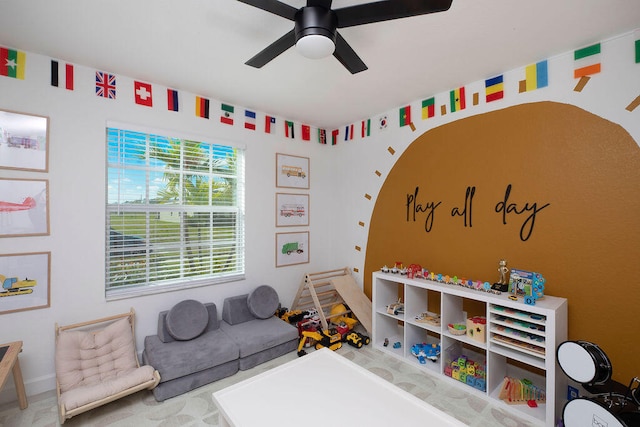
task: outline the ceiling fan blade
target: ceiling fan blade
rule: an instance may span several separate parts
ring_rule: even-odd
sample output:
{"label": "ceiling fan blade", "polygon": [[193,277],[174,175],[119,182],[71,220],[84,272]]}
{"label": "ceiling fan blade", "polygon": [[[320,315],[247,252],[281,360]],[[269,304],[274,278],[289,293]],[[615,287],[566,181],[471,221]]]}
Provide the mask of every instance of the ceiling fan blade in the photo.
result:
{"label": "ceiling fan blade", "polygon": [[295,31],[291,30],[266,48],[247,61],[245,64],[256,68],[260,68],[291,47],[295,45]]}
{"label": "ceiling fan blade", "polygon": [[369,69],[352,48],[340,34],[336,32],[336,47],[333,56],[339,60],[343,65],[346,68],[353,74]]}
{"label": "ceiling fan blade", "polygon": [[269,12],[293,21],[295,18],[295,14],[299,10],[289,5],[276,0],[237,0],[241,2],[255,7]]}
{"label": "ceiling fan blade", "polygon": [[334,10],[336,14],[338,23],[336,28],[342,28],[365,24],[426,14],[445,11],[450,8],[453,0],[389,0],[357,5]]}

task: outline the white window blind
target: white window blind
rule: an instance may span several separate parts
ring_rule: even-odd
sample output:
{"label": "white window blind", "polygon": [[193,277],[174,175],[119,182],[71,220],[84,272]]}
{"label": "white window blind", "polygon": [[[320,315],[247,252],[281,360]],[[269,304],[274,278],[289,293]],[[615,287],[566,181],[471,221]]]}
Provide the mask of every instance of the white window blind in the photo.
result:
{"label": "white window blind", "polygon": [[228,145],[172,137],[139,131],[107,127],[106,296],[116,297],[242,279],[244,274],[244,149]]}

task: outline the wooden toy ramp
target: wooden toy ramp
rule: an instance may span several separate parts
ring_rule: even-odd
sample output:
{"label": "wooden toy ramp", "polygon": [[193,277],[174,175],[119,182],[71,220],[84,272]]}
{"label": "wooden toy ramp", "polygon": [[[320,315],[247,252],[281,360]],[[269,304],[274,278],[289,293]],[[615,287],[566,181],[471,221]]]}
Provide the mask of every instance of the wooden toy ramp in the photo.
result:
{"label": "wooden toy ramp", "polygon": [[[328,329],[328,322],[333,318],[352,313],[370,334],[372,330],[372,304],[352,276],[347,267],[340,269],[306,274],[302,283],[294,299],[292,310],[307,310],[314,307],[317,311],[324,329]],[[342,303],[348,305],[348,310],[338,313],[331,313],[332,306]]]}

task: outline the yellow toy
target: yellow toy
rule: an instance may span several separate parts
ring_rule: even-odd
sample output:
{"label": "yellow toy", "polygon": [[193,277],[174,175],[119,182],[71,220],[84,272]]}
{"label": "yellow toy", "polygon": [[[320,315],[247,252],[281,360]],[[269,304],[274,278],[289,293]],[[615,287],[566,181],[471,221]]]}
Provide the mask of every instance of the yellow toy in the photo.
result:
{"label": "yellow toy", "polygon": [[334,351],[342,347],[342,335],[334,328],[330,328],[329,330],[319,331],[301,331],[302,336],[298,346],[298,356],[303,356],[307,354],[303,348],[308,338],[315,340],[315,349],[320,349],[326,347]]}
{"label": "yellow toy", "polygon": [[357,324],[358,320],[352,317],[346,316],[350,312],[344,304],[337,304],[332,307],[330,314],[330,318],[331,322],[338,325],[343,322],[347,326],[349,330],[353,329]]}

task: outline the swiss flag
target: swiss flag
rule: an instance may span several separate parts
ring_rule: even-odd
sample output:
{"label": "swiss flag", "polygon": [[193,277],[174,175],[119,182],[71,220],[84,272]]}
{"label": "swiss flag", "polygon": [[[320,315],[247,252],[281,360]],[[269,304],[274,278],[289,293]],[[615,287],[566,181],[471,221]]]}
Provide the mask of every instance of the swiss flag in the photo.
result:
{"label": "swiss flag", "polygon": [[136,104],[152,107],[152,84],[136,81],[134,81],[134,88],[135,100]]}

